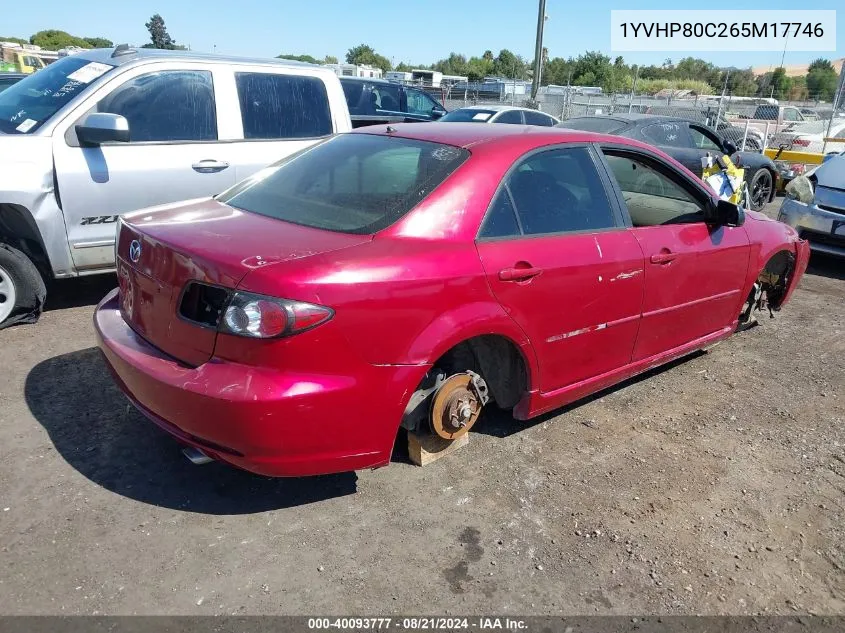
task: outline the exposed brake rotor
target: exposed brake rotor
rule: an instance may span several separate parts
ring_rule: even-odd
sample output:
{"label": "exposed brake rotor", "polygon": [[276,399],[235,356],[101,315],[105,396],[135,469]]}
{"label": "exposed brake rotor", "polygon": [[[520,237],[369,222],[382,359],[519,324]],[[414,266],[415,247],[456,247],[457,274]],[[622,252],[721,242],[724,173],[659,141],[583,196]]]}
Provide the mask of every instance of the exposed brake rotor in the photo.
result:
{"label": "exposed brake rotor", "polygon": [[433,397],[429,422],[433,432],[444,439],[453,440],[465,435],[477,420],[484,405],[489,399],[487,384],[474,372],[469,371],[464,373],[456,374],[448,378],[442,383]]}

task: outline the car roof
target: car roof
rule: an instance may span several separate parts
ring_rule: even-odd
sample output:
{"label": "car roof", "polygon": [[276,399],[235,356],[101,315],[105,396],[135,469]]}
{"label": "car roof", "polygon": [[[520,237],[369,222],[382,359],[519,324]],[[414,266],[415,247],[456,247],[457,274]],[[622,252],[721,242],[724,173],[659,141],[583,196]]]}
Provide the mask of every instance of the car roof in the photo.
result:
{"label": "car roof", "polygon": [[343,76],[338,77],[342,81],[351,81],[373,83],[392,85],[400,85],[400,83],[395,81],[388,80],[383,78],[369,78],[363,77]]}
{"label": "car roof", "polygon": [[603,134],[571,130],[564,128],[526,125],[479,125],[475,123],[444,123],[432,122],[430,123],[406,123],[366,126],[353,130],[351,134],[369,134],[404,138],[438,143],[465,148],[477,148],[483,146],[505,144],[517,140],[523,145],[540,147],[560,143],[587,143],[600,142],[629,145],[654,150],[652,147],[636,140]]}
{"label": "car roof", "polygon": [[[506,105],[474,105],[470,106],[465,106],[460,108],[456,108],[456,110],[469,110],[488,111],[499,112],[515,110],[532,110],[528,108]],[[531,111],[537,111],[536,109]]]}
{"label": "car roof", "polygon": [[[119,66],[146,60],[172,60],[227,63],[272,65],[283,67],[308,68],[324,68],[320,65],[292,60],[285,60],[274,58],[253,58],[214,54],[189,51],[140,48],[135,48],[123,45],[113,48],[90,49],[75,53],[72,57]],[[324,69],[328,72],[335,73],[329,69]]]}

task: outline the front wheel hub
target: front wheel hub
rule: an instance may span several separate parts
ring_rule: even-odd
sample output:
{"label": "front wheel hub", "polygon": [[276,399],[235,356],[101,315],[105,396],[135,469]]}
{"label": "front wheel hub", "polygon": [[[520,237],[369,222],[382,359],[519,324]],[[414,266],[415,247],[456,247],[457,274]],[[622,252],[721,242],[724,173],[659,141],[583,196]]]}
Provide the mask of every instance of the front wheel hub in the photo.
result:
{"label": "front wheel hub", "polygon": [[430,418],[430,425],[433,432],[440,437],[449,440],[457,439],[466,434],[478,419],[482,408],[489,398],[486,382],[473,372],[467,372],[451,376],[442,383],[435,394],[432,403]]}

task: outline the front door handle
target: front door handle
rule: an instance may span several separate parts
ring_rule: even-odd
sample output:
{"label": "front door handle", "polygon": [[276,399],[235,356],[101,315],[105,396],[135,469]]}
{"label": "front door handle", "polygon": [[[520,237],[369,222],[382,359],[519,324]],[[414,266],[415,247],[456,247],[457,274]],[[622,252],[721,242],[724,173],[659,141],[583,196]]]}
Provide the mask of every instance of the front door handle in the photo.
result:
{"label": "front door handle", "polygon": [[193,164],[192,166],[193,170],[199,173],[216,173],[224,170],[229,167],[229,163],[224,161],[219,161],[211,159],[205,159]]}
{"label": "front door handle", "polygon": [[515,267],[511,268],[506,268],[499,271],[499,279],[503,281],[526,281],[541,274],[542,270],[543,269],[531,267]]}
{"label": "front door handle", "polygon": [[673,261],[677,257],[677,253],[673,253],[665,249],[659,253],[652,255],[650,258],[651,263],[658,264],[667,264]]}

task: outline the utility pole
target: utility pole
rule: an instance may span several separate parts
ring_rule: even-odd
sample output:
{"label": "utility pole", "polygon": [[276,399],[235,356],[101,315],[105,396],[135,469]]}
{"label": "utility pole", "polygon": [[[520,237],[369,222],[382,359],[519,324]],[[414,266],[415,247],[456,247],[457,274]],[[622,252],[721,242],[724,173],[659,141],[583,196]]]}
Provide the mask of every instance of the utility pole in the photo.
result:
{"label": "utility pole", "polygon": [[534,70],[532,82],[531,97],[532,101],[535,101],[540,84],[543,60],[542,58],[544,22],[546,18],[545,11],[545,0],[539,0],[539,6],[535,50]]}
{"label": "utility pole", "polygon": [[[828,125],[825,138],[829,138],[831,134],[832,125],[839,107],[841,107],[845,99],[845,64],[844,62],[840,72],[839,82],[833,100],[833,108],[831,114],[831,118]],[[826,151],[827,141],[825,141],[822,150],[823,155]]]}
{"label": "utility pole", "polygon": [[723,88],[722,94],[721,94],[717,111],[716,123],[714,127],[716,129],[718,129],[718,124],[721,118],[722,108],[724,99],[726,94],[728,81],[730,73],[730,69],[726,73]]}
{"label": "utility pole", "polygon": [[629,100],[629,104],[628,113],[632,112],[633,99],[635,94],[635,89],[638,76],[639,69],[639,65],[637,65],[630,95]]}

